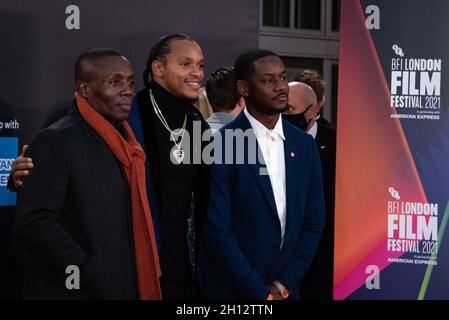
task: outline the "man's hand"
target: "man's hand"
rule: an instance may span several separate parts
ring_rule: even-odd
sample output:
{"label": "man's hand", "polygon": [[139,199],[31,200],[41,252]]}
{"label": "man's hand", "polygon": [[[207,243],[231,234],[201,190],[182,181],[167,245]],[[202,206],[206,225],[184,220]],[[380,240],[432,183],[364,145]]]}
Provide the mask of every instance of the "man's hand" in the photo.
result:
{"label": "man's hand", "polygon": [[274,300],[284,300],[280,294],[280,293],[277,287],[273,284],[272,283],[269,287],[271,295],[272,293],[273,299]]}
{"label": "man's hand", "polygon": [[33,167],[33,165],[32,158],[27,157],[23,157],[25,152],[28,147],[28,145],[24,145],[21,153],[18,158],[14,160],[11,173],[14,183],[15,187],[19,188],[21,187],[23,182],[22,178],[28,175],[29,175],[30,171]]}

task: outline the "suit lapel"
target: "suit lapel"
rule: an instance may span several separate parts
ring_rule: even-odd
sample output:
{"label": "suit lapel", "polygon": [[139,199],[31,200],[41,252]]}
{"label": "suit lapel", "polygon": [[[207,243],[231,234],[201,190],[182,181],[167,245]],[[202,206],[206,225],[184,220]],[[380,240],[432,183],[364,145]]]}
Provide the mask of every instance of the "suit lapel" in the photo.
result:
{"label": "suit lapel", "polygon": [[286,223],[285,238],[287,237],[291,220],[295,210],[297,186],[297,183],[299,179],[298,174],[298,160],[301,155],[297,145],[293,144],[293,140],[290,136],[290,131],[287,125],[284,125],[284,134],[286,139],[284,141],[284,151],[285,165],[286,185]]}
{"label": "suit lapel", "polygon": [[[255,164],[248,164],[251,168],[253,173],[262,189],[273,211],[278,218],[278,215],[273,192],[270,179],[268,173],[266,165],[259,163],[259,156],[262,160],[263,156],[256,138],[253,131],[251,131],[251,136],[255,139],[257,146],[257,159]],[[242,111],[235,121],[235,125],[240,128],[244,131],[248,129],[252,129],[250,122],[244,114]],[[245,148],[245,162],[248,163],[248,148]]]}
{"label": "suit lapel", "polygon": [[[274,213],[278,216],[278,214],[275,202],[274,195],[272,188],[270,179],[268,174],[267,167],[258,163],[256,164],[252,164],[250,165],[252,170],[262,189]],[[257,145],[258,149],[259,154],[261,151]]]}

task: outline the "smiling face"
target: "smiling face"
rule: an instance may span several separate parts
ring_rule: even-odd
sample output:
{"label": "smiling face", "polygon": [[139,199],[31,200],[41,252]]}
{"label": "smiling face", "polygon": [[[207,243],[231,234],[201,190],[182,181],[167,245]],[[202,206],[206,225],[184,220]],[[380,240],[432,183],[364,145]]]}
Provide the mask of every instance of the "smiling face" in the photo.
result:
{"label": "smiling face", "polygon": [[90,105],[106,119],[111,122],[116,121],[122,121],[127,119],[131,109],[132,97],[134,93],[134,75],[129,62],[124,57],[118,56],[110,56],[99,59],[92,64],[87,74],[87,80],[79,81],[78,86],[78,91],[87,101]]}
{"label": "smiling face", "polygon": [[155,60],[152,65],[153,76],[154,80],[172,94],[172,95],[190,100],[194,100],[198,98],[200,86],[204,78],[204,57],[200,47],[196,42],[188,40],[175,40],[170,40],[169,47],[169,51],[163,59]]}
{"label": "smiling face", "polygon": [[254,61],[254,73],[247,85],[246,95],[245,99],[250,107],[258,110],[258,112],[266,114],[278,114],[284,111],[288,108],[288,93],[289,91],[287,79],[287,72],[284,64],[278,56],[267,56]]}

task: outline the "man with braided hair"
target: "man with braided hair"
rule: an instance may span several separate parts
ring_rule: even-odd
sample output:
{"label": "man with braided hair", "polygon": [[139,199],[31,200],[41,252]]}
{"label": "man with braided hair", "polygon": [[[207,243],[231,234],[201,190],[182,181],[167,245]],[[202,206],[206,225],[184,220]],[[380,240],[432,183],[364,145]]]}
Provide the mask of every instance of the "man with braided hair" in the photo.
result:
{"label": "man with braided hair", "polygon": [[198,110],[191,103],[197,99],[204,76],[204,58],[200,47],[190,36],[182,34],[172,34],[160,38],[150,51],[143,76],[145,88],[138,92],[134,100],[130,120],[137,137],[146,150],[147,156],[147,182],[150,187],[148,192],[159,245],[159,251],[162,274],[161,286],[164,299],[190,299],[198,297],[195,268],[201,230],[208,202],[209,167],[201,163],[192,163],[195,158],[200,159],[204,145],[197,146],[186,137],[193,137],[194,125],[201,129],[201,134],[209,127]]}

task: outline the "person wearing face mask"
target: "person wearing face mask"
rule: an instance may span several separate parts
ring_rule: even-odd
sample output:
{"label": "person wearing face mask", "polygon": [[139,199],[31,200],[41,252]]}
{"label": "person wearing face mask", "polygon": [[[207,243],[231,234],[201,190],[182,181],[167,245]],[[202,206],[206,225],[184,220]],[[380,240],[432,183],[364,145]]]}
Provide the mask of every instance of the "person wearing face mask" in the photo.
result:
{"label": "person wearing face mask", "polygon": [[289,85],[290,90],[288,102],[289,109],[283,114],[283,118],[302,130],[310,134],[315,138],[316,134],[316,121],[318,110],[316,95],[311,87],[303,83],[297,82],[290,82]]}
{"label": "person wearing face mask", "polygon": [[320,243],[313,261],[309,269],[301,283],[301,298],[307,300],[332,300],[333,296],[333,258],[334,236],[334,216],[335,182],[336,140],[336,132],[335,128],[323,124],[317,121],[319,109],[315,93],[309,85],[301,82],[291,82],[289,85],[289,93],[288,102],[289,108],[282,116],[284,119],[313,136],[318,147],[319,151],[323,175],[323,182],[326,211],[325,225]]}
{"label": "person wearing face mask", "polygon": [[328,126],[334,126],[330,122],[323,117],[323,110],[326,99],[325,95],[326,83],[321,76],[316,70],[306,69],[295,77],[294,81],[301,82],[306,84],[310,86],[316,94],[318,107],[319,111],[318,113],[320,116],[317,121],[319,123]]}

